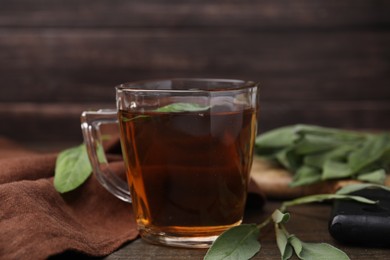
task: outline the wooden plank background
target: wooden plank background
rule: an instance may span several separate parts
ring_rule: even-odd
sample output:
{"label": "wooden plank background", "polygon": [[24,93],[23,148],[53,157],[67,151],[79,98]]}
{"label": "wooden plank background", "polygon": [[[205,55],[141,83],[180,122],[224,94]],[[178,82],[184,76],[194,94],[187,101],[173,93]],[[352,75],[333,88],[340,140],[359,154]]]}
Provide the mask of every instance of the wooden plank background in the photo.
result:
{"label": "wooden plank background", "polygon": [[80,113],[86,109],[114,107],[114,85],[129,81],[173,77],[198,77],[239,78],[262,82],[260,132],[287,124],[304,123],[346,128],[390,130],[390,0],[345,0],[333,1],[311,0],[249,0],[211,1],[147,0],[141,1],[79,0],[0,0],[0,134],[25,143],[72,142],[81,141],[79,122]]}

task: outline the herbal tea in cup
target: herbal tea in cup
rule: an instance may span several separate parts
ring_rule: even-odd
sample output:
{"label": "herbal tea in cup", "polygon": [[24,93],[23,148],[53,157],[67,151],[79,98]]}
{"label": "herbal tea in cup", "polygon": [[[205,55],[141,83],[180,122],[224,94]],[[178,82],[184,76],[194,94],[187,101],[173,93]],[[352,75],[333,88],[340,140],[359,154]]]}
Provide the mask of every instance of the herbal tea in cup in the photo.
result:
{"label": "herbal tea in cup", "polygon": [[[95,173],[103,185],[115,195],[124,200],[131,201],[141,237],[149,242],[182,247],[208,247],[221,232],[242,222],[257,126],[258,96],[258,84],[237,80],[195,79],[172,79],[127,83],[116,87],[117,111],[83,112],[83,131]],[[130,195],[126,192],[123,184],[108,172],[97,160],[95,141],[99,139],[99,125],[110,121],[118,122],[121,134],[121,143]]]}

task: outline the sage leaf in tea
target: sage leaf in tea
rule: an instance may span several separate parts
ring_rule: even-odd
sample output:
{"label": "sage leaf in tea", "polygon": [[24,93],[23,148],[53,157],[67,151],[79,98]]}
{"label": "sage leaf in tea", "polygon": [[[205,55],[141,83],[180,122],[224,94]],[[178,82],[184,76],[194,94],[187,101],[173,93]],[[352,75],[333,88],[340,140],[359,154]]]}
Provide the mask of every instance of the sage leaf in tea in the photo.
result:
{"label": "sage leaf in tea", "polygon": [[203,106],[199,104],[195,103],[183,103],[177,102],[179,103],[173,103],[159,108],[154,111],[159,112],[191,112],[204,111],[210,109],[210,106]]}
{"label": "sage leaf in tea", "polygon": [[[195,103],[184,103],[178,102],[180,103],[174,103],[152,110],[154,112],[163,112],[167,113],[176,112],[193,112],[209,110],[210,106],[203,106],[199,104]],[[130,118],[126,117],[122,115],[120,119],[123,122],[127,122],[135,120],[142,118],[149,118],[150,116],[146,114],[144,115],[138,115],[134,117]]]}
{"label": "sage leaf in tea", "polygon": [[143,118],[147,118],[150,116],[144,115],[140,115],[130,118],[126,117],[122,115],[121,116],[120,120],[123,122],[128,122],[138,119]]}
{"label": "sage leaf in tea", "polygon": [[251,258],[260,251],[261,246],[258,240],[260,230],[256,224],[243,224],[229,229],[220,235],[214,242],[205,255],[204,260],[218,260],[222,259],[229,260],[246,260]]}

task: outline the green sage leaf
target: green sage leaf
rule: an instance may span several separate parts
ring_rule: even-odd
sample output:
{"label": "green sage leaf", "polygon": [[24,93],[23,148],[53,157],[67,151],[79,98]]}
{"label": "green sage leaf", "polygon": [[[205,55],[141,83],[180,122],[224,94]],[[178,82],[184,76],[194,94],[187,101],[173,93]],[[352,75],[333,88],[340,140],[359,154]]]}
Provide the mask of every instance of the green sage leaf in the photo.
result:
{"label": "green sage leaf", "polygon": [[343,195],[349,194],[363,189],[370,188],[380,188],[390,192],[390,187],[385,186],[381,185],[366,183],[362,184],[353,184],[345,186],[337,191],[336,194]]}
{"label": "green sage leaf", "polygon": [[355,147],[352,145],[347,144],[349,145],[343,145],[335,149],[328,151],[320,153],[316,153],[308,155],[304,157],[304,164],[308,166],[319,168],[321,168],[324,166],[325,162],[330,160],[337,161],[346,161],[348,155]]}
{"label": "green sage leaf", "polygon": [[363,144],[360,148],[350,154],[348,159],[348,163],[351,169],[355,172],[357,172],[372,163],[378,160],[386,153],[390,150],[390,134],[382,134],[377,136],[370,136]]}
{"label": "green sage leaf", "polygon": [[290,214],[288,213],[284,213],[277,209],[273,212],[272,217],[273,221],[278,224],[281,223],[287,223],[290,218]]}
{"label": "green sage leaf", "polygon": [[207,252],[204,258],[206,260],[217,260],[221,259],[230,260],[246,260],[251,258],[258,253],[261,247],[258,239],[260,231],[256,224],[243,224],[229,229],[220,235],[214,242]]}
{"label": "green sage leaf", "polygon": [[58,192],[63,193],[70,191],[76,188],[82,184],[91,174],[92,170],[86,149],[85,145],[83,144],[76,147],[71,148],[63,151],[59,154],[56,161],[54,181],[54,187]]}
{"label": "green sage leaf", "polygon": [[344,178],[352,176],[353,172],[349,165],[346,163],[339,162],[331,160],[329,160],[324,163],[322,177],[323,180],[336,179]]}
{"label": "green sage leaf", "polygon": [[[78,145],[80,146],[67,149],[59,153],[56,160],[55,172],[54,181],[54,186],[57,191],[61,193],[68,192],[75,189],[85,182],[92,173],[92,167],[89,160],[87,150],[85,144]],[[102,145],[98,145],[97,149],[97,153],[99,162],[107,162]]]}
{"label": "green sage leaf", "polygon": [[276,239],[277,245],[281,255],[281,259],[284,260],[290,259],[293,253],[293,249],[288,240],[288,235],[281,229],[276,226],[275,229]]}
{"label": "green sage leaf", "polygon": [[204,111],[210,109],[210,106],[205,106],[195,103],[182,103],[178,102],[180,103],[173,103],[159,108],[154,111],[159,112],[191,112]]}
{"label": "green sage leaf", "polygon": [[[378,134],[372,134],[308,125],[293,125],[278,128],[261,134],[256,138],[255,147],[255,153],[262,158],[278,164],[290,171],[293,175],[293,182],[289,185],[293,187],[307,185],[317,182],[334,179],[358,179],[375,183],[382,183],[383,173],[379,170],[384,168],[385,172],[390,170],[390,133]],[[321,180],[316,173],[317,170],[321,173]]]}
{"label": "green sage leaf", "polygon": [[121,116],[121,121],[124,122],[128,122],[142,118],[147,118],[150,116],[144,115],[138,115],[134,117],[130,118],[126,117],[122,115]]}
{"label": "green sage leaf", "polygon": [[359,202],[369,204],[375,204],[378,202],[359,196],[350,195],[344,194],[316,194],[298,198],[293,200],[284,202],[281,208],[283,212],[287,207],[291,206],[304,204],[318,202],[322,202],[328,200],[341,199],[358,201]]}
{"label": "green sage leaf", "polygon": [[372,183],[379,184],[384,184],[386,177],[386,173],[384,169],[380,169],[372,172],[361,174],[358,175],[357,178],[359,180]]}
{"label": "green sage leaf", "polygon": [[287,169],[294,171],[296,170],[300,163],[299,161],[299,157],[294,153],[293,148],[288,148],[284,149],[275,154],[275,156],[279,163],[285,167]]}
{"label": "green sage leaf", "polygon": [[260,149],[272,147],[283,147],[288,146],[292,144],[300,138],[299,131],[299,126],[288,126],[275,129],[267,132],[260,135],[256,138],[256,144]]}
{"label": "green sage leaf", "polygon": [[316,259],[317,260],[328,260],[332,259],[342,260],[346,260],[350,259],[346,253],[335,247],[329,244],[325,243],[309,243],[303,242],[293,235],[291,235],[288,239],[294,250],[299,259],[308,260]]}
{"label": "green sage leaf", "polygon": [[[163,112],[167,113],[174,112],[191,112],[204,111],[210,109],[210,106],[205,106],[195,103],[184,103],[178,102],[180,103],[173,103],[156,109],[154,112]],[[142,118],[148,118],[151,116],[147,115],[138,115],[134,117],[130,118],[128,118],[122,115],[121,120],[121,121],[126,122],[132,121],[135,120]]]}
{"label": "green sage leaf", "polygon": [[292,182],[288,185],[291,187],[294,187],[303,185],[307,185],[315,183],[321,181],[321,173],[319,169],[314,167],[304,165],[297,169],[295,176],[294,174]]}
{"label": "green sage leaf", "polygon": [[327,151],[338,146],[340,142],[334,138],[324,135],[305,134],[303,137],[297,144],[294,148],[294,151],[298,154],[304,155],[309,154]]}

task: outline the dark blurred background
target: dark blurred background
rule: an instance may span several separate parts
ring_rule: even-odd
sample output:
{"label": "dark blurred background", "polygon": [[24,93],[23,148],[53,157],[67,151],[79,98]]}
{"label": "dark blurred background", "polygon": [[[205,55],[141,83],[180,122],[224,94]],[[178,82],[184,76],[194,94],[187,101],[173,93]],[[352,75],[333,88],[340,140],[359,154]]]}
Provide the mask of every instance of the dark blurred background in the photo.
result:
{"label": "dark blurred background", "polygon": [[158,0],[128,1],[123,0],[0,0],[0,135],[31,145],[81,142],[79,119],[81,110],[114,107],[114,86],[127,81],[173,77],[201,77],[234,78],[258,81],[262,82],[260,132],[287,124],[304,123],[343,128],[390,130],[390,1],[382,0],[257,0],[206,1]]}

